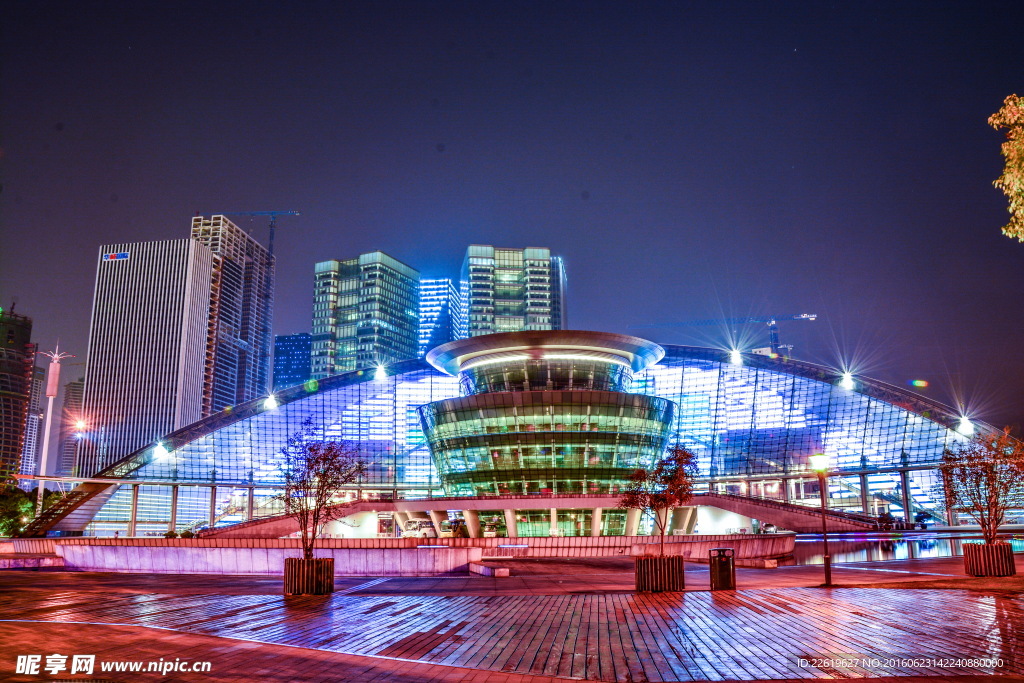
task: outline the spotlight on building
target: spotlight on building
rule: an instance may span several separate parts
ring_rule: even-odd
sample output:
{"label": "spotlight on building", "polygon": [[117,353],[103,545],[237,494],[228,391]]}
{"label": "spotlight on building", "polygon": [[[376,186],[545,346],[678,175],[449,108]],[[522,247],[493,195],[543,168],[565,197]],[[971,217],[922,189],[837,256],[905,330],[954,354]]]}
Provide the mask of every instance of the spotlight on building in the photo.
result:
{"label": "spotlight on building", "polygon": [[740,351],[734,349],[730,351],[730,363],[737,365],[742,365],[742,355]]}
{"label": "spotlight on building", "polygon": [[277,408],[279,404],[276,398],[272,393],[265,400],[263,404],[264,410],[273,410]]}
{"label": "spotlight on building", "polygon": [[855,389],[855,383],[852,374],[849,372],[844,372],[839,383],[842,388],[851,391]]}
{"label": "spotlight on building", "polygon": [[375,372],[374,377],[375,380],[382,380],[387,378],[388,376],[386,369],[384,365],[378,365]]}
{"label": "spotlight on building", "polygon": [[965,416],[961,416],[959,423],[956,429],[957,432],[964,436],[969,437],[973,436],[975,428],[971,420]]}
{"label": "spotlight on building", "polygon": [[154,453],[155,459],[159,460],[163,460],[170,456],[170,452],[162,442],[158,442],[154,449]]}

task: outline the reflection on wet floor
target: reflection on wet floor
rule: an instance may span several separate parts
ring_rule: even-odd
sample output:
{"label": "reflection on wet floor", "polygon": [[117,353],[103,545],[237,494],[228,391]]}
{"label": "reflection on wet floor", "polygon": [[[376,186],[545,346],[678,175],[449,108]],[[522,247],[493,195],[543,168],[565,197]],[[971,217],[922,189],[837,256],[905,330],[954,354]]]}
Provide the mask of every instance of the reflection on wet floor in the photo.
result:
{"label": "reflection on wet floor", "polygon": [[[833,563],[844,563],[920,559],[963,556],[963,543],[982,543],[982,537],[975,533],[956,534],[927,532],[908,532],[901,534],[829,534],[829,550]],[[820,535],[799,535],[793,557],[778,561],[781,566],[823,564],[823,543]],[[1024,536],[1018,535],[1003,538],[1011,544],[1015,552],[1024,552]]]}

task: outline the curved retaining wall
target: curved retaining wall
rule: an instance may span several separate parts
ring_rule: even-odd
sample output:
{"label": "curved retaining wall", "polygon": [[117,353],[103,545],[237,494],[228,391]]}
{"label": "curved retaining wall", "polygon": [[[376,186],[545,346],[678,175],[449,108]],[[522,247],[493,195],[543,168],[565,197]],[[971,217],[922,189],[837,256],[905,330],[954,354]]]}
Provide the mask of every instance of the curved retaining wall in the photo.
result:
{"label": "curved retaining wall", "polygon": [[[84,571],[104,571],[138,573],[265,575],[282,575],[285,557],[301,557],[300,543],[284,539],[276,544],[259,547],[230,547],[171,541],[160,544],[133,544],[129,539],[108,542],[78,543],[57,543],[56,553],[63,557],[65,569]],[[317,548],[313,554],[319,558],[335,558],[335,576],[425,576],[468,572],[470,563],[481,560],[480,548],[460,548],[430,547],[426,548]]]}

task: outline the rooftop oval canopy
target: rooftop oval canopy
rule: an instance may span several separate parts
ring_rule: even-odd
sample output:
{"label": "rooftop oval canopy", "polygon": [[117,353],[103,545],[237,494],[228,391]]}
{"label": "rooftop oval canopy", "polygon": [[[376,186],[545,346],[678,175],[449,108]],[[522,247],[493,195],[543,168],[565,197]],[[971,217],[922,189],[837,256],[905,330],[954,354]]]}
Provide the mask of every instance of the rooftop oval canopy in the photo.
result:
{"label": "rooftop oval canopy", "polygon": [[426,360],[435,368],[450,375],[455,375],[476,365],[490,360],[581,358],[606,361],[626,366],[634,372],[639,372],[656,363],[664,357],[666,351],[660,345],[634,336],[602,332],[567,330],[543,330],[490,334],[454,341],[432,349],[426,356]]}

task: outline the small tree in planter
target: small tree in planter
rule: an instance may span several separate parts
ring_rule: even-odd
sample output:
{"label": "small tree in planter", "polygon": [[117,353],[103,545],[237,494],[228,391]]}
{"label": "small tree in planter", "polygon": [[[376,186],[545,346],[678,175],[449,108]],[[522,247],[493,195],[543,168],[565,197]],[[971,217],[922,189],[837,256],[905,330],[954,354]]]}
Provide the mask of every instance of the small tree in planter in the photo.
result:
{"label": "small tree in planter", "polygon": [[947,504],[951,511],[963,510],[980,525],[985,544],[964,544],[965,571],[972,576],[1008,576],[1016,573],[1011,545],[997,540],[998,529],[1004,523],[1007,510],[1024,506],[1024,444],[1011,436],[1009,427],[999,433],[978,434],[972,439],[945,451],[940,469],[943,476],[943,486]]}
{"label": "small tree in planter", "polygon": [[327,594],[333,592],[334,558],[317,559],[313,557],[316,540],[327,523],[342,513],[341,507],[334,505],[335,496],[365,473],[365,465],[359,458],[359,452],[353,444],[342,441],[327,441],[317,438],[317,427],[310,416],[304,422],[301,430],[291,436],[282,451],[284,458],[281,468],[286,488],[279,498],[283,501],[285,514],[294,518],[299,525],[303,558],[285,558],[285,594]]}
{"label": "small tree in planter", "polygon": [[684,589],[683,560],[681,556],[665,557],[664,546],[671,508],[684,505],[691,500],[693,492],[693,482],[696,475],[696,456],[684,448],[676,446],[650,470],[638,469],[631,476],[619,502],[620,507],[639,510],[652,515],[655,527],[660,537],[659,556],[642,555],[636,558],[636,573],[637,591],[674,591]]}

